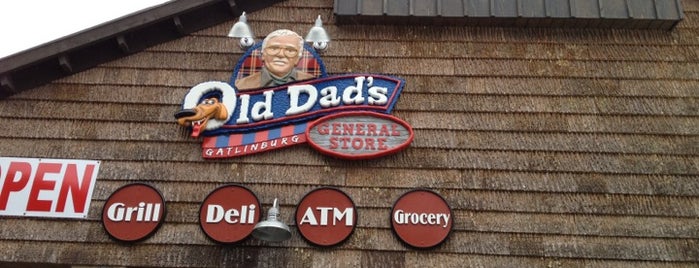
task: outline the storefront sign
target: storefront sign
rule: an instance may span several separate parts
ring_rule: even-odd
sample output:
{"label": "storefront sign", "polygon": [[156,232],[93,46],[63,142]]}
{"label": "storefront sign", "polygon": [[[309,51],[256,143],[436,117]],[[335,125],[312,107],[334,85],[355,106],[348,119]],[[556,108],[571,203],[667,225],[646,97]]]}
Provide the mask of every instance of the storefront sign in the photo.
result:
{"label": "storefront sign", "polygon": [[308,126],[306,134],[312,147],[325,154],[345,159],[366,159],[379,157],[393,153],[407,147],[412,142],[413,136],[412,128],[405,122],[393,116],[370,112],[348,112],[327,116],[315,121]]}
{"label": "storefront sign", "polygon": [[259,222],[261,217],[260,208],[260,202],[254,193],[245,187],[231,184],[220,187],[210,193],[203,202],[200,209],[199,221],[202,229],[207,236],[218,243],[227,244],[236,243],[241,241],[248,237],[252,232],[255,225]]}
{"label": "storefront sign", "polygon": [[320,246],[334,246],[346,240],[353,232],[357,222],[357,211],[351,198],[343,192],[337,189],[328,187],[316,189],[308,193],[300,202],[297,207],[295,217],[296,224],[301,235],[310,243]]}
{"label": "storefront sign", "polygon": [[47,217],[70,218],[83,218],[87,217],[90,203],[100,163],[100,161],[64,159],[43,159],[0,157],[0,215]]}
{"label": "storefront sign", "polygon": [[115,239],[124,242],[136,242],[147,238],[155,233],[162,223],[165,216],[166,210],[163,198],[159,191],[151,186],[140,183],[134,183],[122,187],[112,193],[105,203],[102,212],[102,221],[105,229],[110,236]]}
{"label": "storefront sign", "polygon": [[391,212],[391,226],[396,236],[403,242],[411,247],[420,248],[429,248],[437,246],[446,240],[453,227],[453,215],[451,209],[445,200],[441,196],[434,192],[422,189],[417,189],[404,194],[395,203]]}
{"label": "storefront sign", "polygon": [[[305,45],[300,53],[294,49],[282,52],[276,47],[271,48],[273,54],[264,54],[270,49],[263,49],[261,43],[250,48],[237,64],[229,83],[215,81],[203,82],[190,89],[183,102],[182,109],[175,114],[178,124],[190,128],[192,137],[204,136],[202,158],[227,158],[241,156],[283,148],[307,142],[306,131],[309,123],[316,119],[335,114],[356,111],[390,114],[400,95],[405,83],[401,78],[375,74],[351,74],[328,76],[325,70],[325,65],[312,47]],[[268,73],[281,68],[291,76],[296,75],[299,80],[293,79],[283,82],[260,85],[266,81],[263,77],[271,77]],[[380,152],[363,152],[356,158],[355,150],[351,153],[341,152],[335,156],[351,155],[346,159],[362,159],[366,156],[375,157],[397,152],[397,149],[388,147]],[[391,122],[400,122],[399,126],[411,134],[409,139],[402,135],[400,148],[407,147],[412,140],[412,133],[407,123],[390,117]],[[284,45],[290,47],[298,46],[298,42]],[[375,140],[377,147],[381,140]]]}

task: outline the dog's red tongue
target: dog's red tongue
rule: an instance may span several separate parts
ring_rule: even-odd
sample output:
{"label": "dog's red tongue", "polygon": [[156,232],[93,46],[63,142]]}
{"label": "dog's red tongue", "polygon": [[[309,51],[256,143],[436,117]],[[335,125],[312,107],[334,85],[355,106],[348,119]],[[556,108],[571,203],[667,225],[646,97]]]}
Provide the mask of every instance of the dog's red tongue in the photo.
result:
{"label": "dog's red tongue", "polygon": [[192,125],[192,130],[191,137],[197,138],[200,134],[202,125],[200,122],[193,122]]}

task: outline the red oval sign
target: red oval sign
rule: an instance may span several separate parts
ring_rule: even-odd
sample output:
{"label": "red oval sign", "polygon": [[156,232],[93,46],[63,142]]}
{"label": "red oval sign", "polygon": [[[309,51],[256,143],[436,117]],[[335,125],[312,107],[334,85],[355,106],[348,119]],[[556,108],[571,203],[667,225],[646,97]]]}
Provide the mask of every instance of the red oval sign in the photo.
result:
{"label": "red oval sign", "polygon": [[434,192],[427,190],[420,189],[408,192],[401,196],[396,202],[391,212],[391,226],[396,236],[402,241],[408,245],[417,248],[429,248],[437,246],[446,240],[453,227],[453,218],[451,209],[445,200],[439,195]]}
{"label": "red oval sign", "polygon": [[316,189],[308,193],[299,203],[296,210],[295,219],[297,227],[302,236],[310,243],[320,246],[334,246],[346,240],[353,233],[357,220],[357,212],[354,204],[350,197],[338,189],[327,187]]}
{"label": "red oval sign", "polygon": [[414,134],[411,126],[404,121],[394,116],[372,112],[344,112],[323,117],[311,123],[306,130],[306,134],[309,144],[314,148],[322,153],[344,159],[368,159],[380,157],[395,153],[407,147],[412,142]]}
{"label": "red oval sign", "polygon": [[166,211],[162,195],[154,187],[141,183],[134,183],[122,187],[112,193],[105,203],[102,212],[102,221],[105,229],[110,236],[117,240],[125,242],[135,242],[146,238],[152,235],[160,226],[162,222]]}
{"label": "red oval sign", "polygon": [[248,237],[252,232],[255,226],[260,220],[261,215],[260,210],[260,202],[254,193],[248,189],[242,186],[230,184],[217,188],[208,195],[202,203],[200,210],[200,226],[205,234],[210,238],[218,243],[229,244],[239,242]]}

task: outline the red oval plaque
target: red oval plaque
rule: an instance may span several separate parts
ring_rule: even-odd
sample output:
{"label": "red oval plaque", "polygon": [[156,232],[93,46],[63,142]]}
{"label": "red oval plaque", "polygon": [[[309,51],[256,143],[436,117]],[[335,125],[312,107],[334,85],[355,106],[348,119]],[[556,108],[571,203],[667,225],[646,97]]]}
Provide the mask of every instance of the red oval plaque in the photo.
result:
{"label": "red oval plaque", "polygon": [[105,229],[110,236],[117,240],[125,242],[135,242],[145,239],[155,233],[162,223],[166,211],[163,198],[159,191],[151,186],[140,183],[135,183],[121,187],[111,194],[105,203],[102,212],[102,221]]}
{"label": "red oval plaque", "polygon": [[328,187],[316,189],[308,193],[299,203],[296,210],[295,219],[297,227],[302,236],[310,243],[320,246],[334,246],[346,240],[353,232],[357,222],[357,212],[354,204],[351,198],[339,189]]}
{"label": "red oval plaque", "polygon": [[252,232],[255,226],[260,220],[261,215],[260,210],[260,202],[254,193],[248,189],[242,186],[232,184],[222,186],[216,189],[209,194],[201,204],[199,222],[204,233],[213,240],[219,243],[228,244],[240,242],[249,236]]}
{"label": "red oval plaque", "polygon": [[395,153],[407,147],[412,142],[414,134],[410,125],[404,121],[394,116],[372,112],[343,112],[323,117],[311,123],[306,130],[306,134],[309,144],[315,149],[325,154],[344,159],[368,159],[380,157]]}
{"label": "red oval plaque", "polygon": [[417,248],[429,248],[434,247],[444,242],[450,233],[453,227],[453,218],[451,209],[445,200],[438,194],[430,190],[418,189],[406,193],[399,198],[394,205],[391,214],[391,226],[396,236],[402,241],[408,245]]}

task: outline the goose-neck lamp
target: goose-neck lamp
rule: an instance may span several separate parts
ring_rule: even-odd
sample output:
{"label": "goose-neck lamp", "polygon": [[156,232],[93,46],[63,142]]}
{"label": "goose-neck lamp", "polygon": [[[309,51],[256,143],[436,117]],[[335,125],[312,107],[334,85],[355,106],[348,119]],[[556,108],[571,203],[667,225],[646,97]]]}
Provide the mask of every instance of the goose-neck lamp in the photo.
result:
{"label": "goose-neck lamp", "polygon": [[279,208],[278,203],[276,197],[274,200],[273,207],[269,209],[267,219],[258,223],[254,228],[252,234],[254,238],[261,240],[271,242],[279,242],[287,240],[291,238],[291,232],[288,226],[284,223],[278,220],[279,212]]}
{"label": "goose-neck lamp", "polygon": [[237,21],[233,26],[229,32],[228,36],[235,38],[240,38],[239,45],[241,49],[245,50],[253,46],[255,42],[254,39],[254,35],[251,29],[247,23],[246,13],[244,11]]}
{"label": "goose-neck lamp", "polygon": [[323,29],[321,16],[319,15],[315,21],[314,25],[309,31],[305,38],[305,42],[311,42],[314,48],[320,52],[322,52],[326,50],[331,39],[324,28]]}

